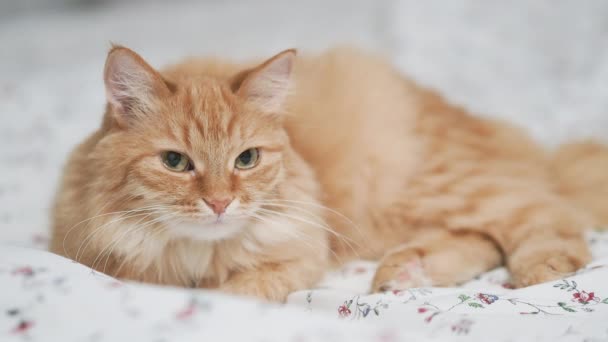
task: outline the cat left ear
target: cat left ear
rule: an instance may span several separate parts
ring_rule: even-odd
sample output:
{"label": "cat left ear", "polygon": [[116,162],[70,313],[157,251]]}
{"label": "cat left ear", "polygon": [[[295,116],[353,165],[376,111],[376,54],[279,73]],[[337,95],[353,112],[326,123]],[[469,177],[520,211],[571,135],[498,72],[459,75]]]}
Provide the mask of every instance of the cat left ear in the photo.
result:
{"label": "cat left ear", "polygon": [[281,52],[257,67],[236,76],[238,84],[237,95],[245,99],[247,103],[251,104],[263,112],[274,113],[279,112],[282,108],[286,99],[290,89],[292,69],[296,53],[295,48]]}
{"label": "cat left ear", "polygon": [[106,91],[106,97],[108,102],[111,106],[115,117],[120,124],[128,124],[130,120],[135,120],[149,112],[154,101],[156,99],[170,94],[170,90],[160,74],[155,70],[141,57],[138,54],[127,48],[119,46],[114,46],[108,54],[106,61],[104,72],[104,79]]}

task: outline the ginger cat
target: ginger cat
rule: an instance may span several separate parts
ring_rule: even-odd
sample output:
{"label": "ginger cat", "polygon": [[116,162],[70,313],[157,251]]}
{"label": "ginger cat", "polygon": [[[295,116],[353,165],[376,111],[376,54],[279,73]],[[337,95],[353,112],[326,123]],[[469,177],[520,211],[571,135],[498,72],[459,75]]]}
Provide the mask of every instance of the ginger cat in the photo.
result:
{"label": "ginger cat", "polygon": [[585,265],[590,259],[582,229],[608,222],[608,148],[591,142],[565,146],[552,156],[517,129],[502,122],[477,118],[443,101],[439,96],[408,81],[382,59],[351,49],[334,49],[319,56],[297,57],[295,50],[287,50],[260,64],[241,65],[212,59],[192,59],[158,72],[131,50],[116,45],[108,54],[104,76],[108,104],[101,127],[72,152],[56,199],[51,250],[115,277],[154,283],[209,288],[282,302],[290,292],[314,286],[328,267],[356,257],[381,260],[372,285],[372,292],[421,286],[451,286],[505,263],[518,287],[559,278]]}

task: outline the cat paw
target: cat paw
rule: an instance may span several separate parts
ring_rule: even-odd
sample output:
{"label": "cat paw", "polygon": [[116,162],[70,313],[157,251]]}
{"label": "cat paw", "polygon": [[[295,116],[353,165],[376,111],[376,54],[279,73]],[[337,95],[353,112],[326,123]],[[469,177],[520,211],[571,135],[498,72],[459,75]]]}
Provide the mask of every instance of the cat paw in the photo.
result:
{"label": "cat paw", "polygon": [[275,282],[271,284],[263,277],[247,274],[239,274],[232,277],[219,287],[219,290],[225,293],[241,296],[252,297],[273,302],[285,302],[286,299],[289,293],[289,289],[287,285],[282,284]]}
{"label": "cat paw", "polygon": [[517,287],[524,287],[547,282],[563,278],[568,276],[579,269],[586,264],[588,258],[563,254],[551,255],[544,258],[527,260],[523,260],[519,263],[515,263],[511,267],[511,273],[512,283]]}
{"label": "cat paw", "polygon": [[371,293],[391,291],[396,291],[419,287],[430,286],[432,282],[428,276],[423,264],[423,260],[419,255],[417,251],[412,249],[405,249],[387,255],[380,263],[372,282]]}

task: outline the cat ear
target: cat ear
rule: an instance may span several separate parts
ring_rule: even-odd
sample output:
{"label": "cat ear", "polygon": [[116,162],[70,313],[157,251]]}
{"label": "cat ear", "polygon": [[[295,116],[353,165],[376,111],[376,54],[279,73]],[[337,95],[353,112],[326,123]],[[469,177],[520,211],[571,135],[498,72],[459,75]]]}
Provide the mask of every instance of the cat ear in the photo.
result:
{"label": "cat ear", "polygon": [[169,95],[170,91],[162,76],[147,63],[138,54],[127,48],[119,46],[115,46],[109,52],[106,60],[104,72],[104,78],[107,100],[112,108],[116,118],[120,124],[128,123],[128,121],[143,115],[150,111],[152,105],[155,99]]}
{"label": "cat ear", "polygon": [[246,100],[246,102],[251,104],[264,112],[275,113],[281,110],[288,94],[290,89],[292,68],[296,54],[295,48],[281,52],[252,70],[249,70],[236,76],[238,84],[237,94]]}

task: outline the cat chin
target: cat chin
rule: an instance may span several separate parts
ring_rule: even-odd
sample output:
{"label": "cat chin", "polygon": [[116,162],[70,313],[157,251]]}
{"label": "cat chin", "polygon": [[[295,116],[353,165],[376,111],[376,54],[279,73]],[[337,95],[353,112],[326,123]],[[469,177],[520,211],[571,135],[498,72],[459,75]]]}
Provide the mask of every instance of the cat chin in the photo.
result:
{"label": "cat chin", "polygon": [[198,222],[194,221],[190,222],[183,222],[172,226],[168,229],[175,237],[192,239],[204,241],[215,241],[224,240],[232,237],[239,233],[244,228],[244,224],[243,220],[227,219],[219,222]]}

